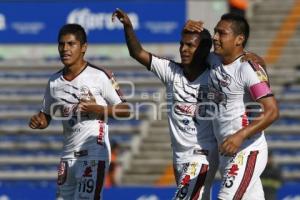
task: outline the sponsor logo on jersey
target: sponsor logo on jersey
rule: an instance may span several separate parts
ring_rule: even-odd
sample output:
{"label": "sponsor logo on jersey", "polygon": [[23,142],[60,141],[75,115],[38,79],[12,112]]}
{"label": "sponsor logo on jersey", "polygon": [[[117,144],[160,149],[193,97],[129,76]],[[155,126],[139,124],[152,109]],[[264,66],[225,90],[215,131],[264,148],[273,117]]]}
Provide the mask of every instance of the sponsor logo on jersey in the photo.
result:
{"label": "sponsor logo on jersey", "polygon": [[266,72],[263,67],[258,64],[254,62],[249,62],[253,70],[255,71],[258,78],[261,82],[268,82],[268,74],[267,76]]}
{"label": "sponsor logo on jersey", "polygon": [[84,173],[83,172],[83,177],[92,177],[92,170],[91,166],[87,166],[89,167],[86,167]]}
{"label": "sponsor logo on jersey", "polygon": [[268,82],[268,78],[267,75],[262,71],[264,70],[258,70],[260,71],[256,71],[256,73],[258,77],[258,79],[262,82]]}
{"label": "sponsor logo on jersey", "polygon": [[185,117],[182,121],[182,122],[184,125],[188,125],[190,122],[191,121],[186,118]]}
{"label": "sponsor logo on jersey", "polygon": [[[119,29],[119,30],[123,29],[123,27],[122,23],[118,22],[114,23],[111,19],[112,13],[110,12],[102,12],[94,13],[88,8],[81,8],[83,9],[78,8],[71,11],[67,18],[67,23],[76,23],[82,25],[85,29],[88,34],[90,32],[88,31],[97,30],[112,30]],[[128,15],[132,22],[132,24],[135,30],[140,28],[139,27],[139,17],[137,13],[131,12],[132,13],[128,13]]]}
{"label": "sponsor logo on jersey", "polygon": [[176,106],[174,108],[175,113],[183,115],[192,116],[196,115],[195,114],[196,106],[195,104],[176,104]]}

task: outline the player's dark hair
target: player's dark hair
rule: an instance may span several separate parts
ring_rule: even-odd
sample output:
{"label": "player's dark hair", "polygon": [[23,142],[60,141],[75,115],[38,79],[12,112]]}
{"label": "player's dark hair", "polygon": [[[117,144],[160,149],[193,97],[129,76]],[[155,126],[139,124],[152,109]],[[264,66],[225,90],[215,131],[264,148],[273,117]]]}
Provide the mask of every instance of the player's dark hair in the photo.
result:
{"label": "player's dark hair", "polygon": [[69,34],[73,34],[80,43],[83,44],[87,42],[87,38],[86,33],[84,29],[81,25],[77,24],[67,24],[63,26],[62,26],[59,32],[58,37],[58,42],[62,36],[65,35]]}
{"label": "player's dark hair", "polygon": [[194,62],[200,63],[206,65],[206,61],[211,49],[212,45],[212,37],[210,33],[207,29],[203,29],[202,31],[198,33],[198,32],[191,31],[184,29],[182,32],[182,34],[198,34],[199,38],[199,45],[195,53]]}
{"label": "player's dark hair", "polygon": [[250,28],[248,23],[246,19],[242,16],[237,14],[232,13],[228,13],[223,15],[222,14],[221,20],[230,21],[231,21],[233,25],[232,28],[233,32],[237,35],[241,34],[244,35],[245,40],[244,41],[242,45],[245,47],[247,43],[247,41],[249,37],[250,32]]}
{"label": "player's dark hair", "polygon": [[204,29],[199,33],[200,37],[200,41],[198,49],[200,51],[197,53],[197,57],[200,58],[201,61],[206,61],[211,49],[212,45],[212,37],[210,33],[207,29]]}

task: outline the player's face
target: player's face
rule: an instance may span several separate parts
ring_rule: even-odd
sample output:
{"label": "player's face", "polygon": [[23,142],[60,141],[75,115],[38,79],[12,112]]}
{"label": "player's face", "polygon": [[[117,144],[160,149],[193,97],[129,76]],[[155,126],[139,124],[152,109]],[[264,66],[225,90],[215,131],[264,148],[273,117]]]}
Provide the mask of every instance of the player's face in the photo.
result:
{"label": "player's face", "polygon": [[179,52],[180,50],[181,61],[182,65],[186,66],[191,64],[193,59],[194,59],[194,55],[199,45],[200,40],[198,34],[187,33],[183,33],[182,36],[180,43],[180,47]]}
{"label": "player's face", "polygon": [[239,39],[241,39],[240,35],[236,35],[233,30],[232,27],[233,25],[231,21],[222,20],[218,22],[218,23],[214,30],[213,40],[214,52],[219,55],[222,56],[229,56],[237,46],[240,46],[241,40]]}
{"label": "player's face", "polygon": [[86,44],[80,44],[80,41],[76,39],[75,35],[71,34],[65,34],[67,35],[62,35],[59,40],[58,49],[62,63],[66,66],[71,66],[76,64],[77,63],[82,61],[84,54],[84,53],[86,50]]}

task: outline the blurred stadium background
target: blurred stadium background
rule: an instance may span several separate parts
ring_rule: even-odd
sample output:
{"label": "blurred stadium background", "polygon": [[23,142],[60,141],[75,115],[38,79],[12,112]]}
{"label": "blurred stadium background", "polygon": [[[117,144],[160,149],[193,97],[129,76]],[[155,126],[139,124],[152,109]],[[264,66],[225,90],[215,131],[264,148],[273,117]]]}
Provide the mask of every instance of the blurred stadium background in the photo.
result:
{"label": "blurred stadium background", "polygon": [[[27,125],[30,116],[40,109],[45,85],[49,76],[61,67],[57,50],[57,32],[61,25],[74,22],[82,24],[88,32],[89,46],[86,58],[92,63],[106,67],[114,72],[128,100],[139,114],[133,119],[125,121],[111,121],[110,134],[111,141],[118,143],[121,148],[117,158],[121,167],[117,174],[118,186],[105,188],[104,199],[153,200],[170,199],[175,191],[171,164],[171,153],[166,114],[160,109],[165,98],[163,85],[150,73],[129,57],[122,30],[119,24],[111,24],[111,14],[115,8],[119,7],[130,13],[135,25],[138,36],[146,49],[156,54],[179,61],[178,49],[181,29],[187,19],[201,19],[211,31],[221,15],[228,11],[227,1],[223,0],[63,0],[20,0],[4,1],[0,1],[0,175],[0,200],[23,199],[55,199],[55,182],[62,140],[60,123],[55,121],[45,130],[31,131]],[[249,0],[247,15],[252,29],[248,49],[264,57],[267,62],[272,87],[280,103],[281,116],[279,120],[266,130],[269,148],[273,153],[274,162],[282,172],[283,182],[278,191],[278,199],[300,199],[300,22],[300,0]],[[213,189],[214,200],[219,182],[218,178]]]}

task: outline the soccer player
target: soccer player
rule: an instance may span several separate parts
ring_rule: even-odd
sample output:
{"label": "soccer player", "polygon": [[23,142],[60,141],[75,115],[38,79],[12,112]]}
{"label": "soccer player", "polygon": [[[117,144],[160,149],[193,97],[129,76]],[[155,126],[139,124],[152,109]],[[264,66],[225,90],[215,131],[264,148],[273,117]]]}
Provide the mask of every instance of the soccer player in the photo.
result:
{"label": "soccer player", "polygon": [[43,129],[47,127],[52,119],[58,118],[62,120],[63,127],[64,143],[60,163],[58,167],[58,176],[57,180],[58,188],[58,197],[65,200],[84,199],[101,199],[101,195],[103,186],[105,173],[108,169],[110,157],[110,147],[108,135],[108,126],[106,122],[106,117],[129,117],[129,108],[124,101],[116,82],[111,73],[101,68],[95,66],[89,63],[84,59],[84,55],[87,49],[87,38],[84,30],[79,24],[66,24],[60,30],[58,36],[58,49],[61,61],[64,66],[61,70],[51,76],[48,82],[41,110],[38,114],[32,116],[29,123],[29,127],[33,129]]}
{"label": "soccer player", "polygon": [[156,56],[144,50],[136,37],[130,20],[124,11],[117,9],[113,14],[113,19],[116,17],[123,23],[126,40],[130,55],[158,77],[165,85],[168,98],[167,100],[168,106],[168,117],[171,140],[173,151],[173,162],[175,177],[177,184],[177,190],[174,199],[209,199],[211,185],[214,178],[218,163],[218,157],[217,144],[213,132],[211,120],[206,119],[206,107],[208,87],[208,79],[209,75],[208,66],[206,60],[212,45],[211,36],[207,30],[204,30],[200,33],[182,32],[180,46],[181,63],[176,63],[170,60]]}
{"label": "soccer player", "polygon": [[[218,199],[225,200],[232,199],[236,200],[245,199],[254,199],[259,200],[264,199],[264,194],[261,182],[260,177],[266,165],[268,152],[267,145],[263,130],[272,124],[279,116],[279,112],[277,104],[269,85],[266,71],[259,65],[255,63],[242,61],[241,57],[245,54],[245,49],[250,30],[248,22],[241,16],[233,14],[224,14],[214,29],[213,43],[215,55],[211,55],[210,59],[211,63],[211,70],[209,84],[211,91],[214,91],[216,97],[212,100],[216,103],[216,116],[213,122],[214,132],[218,142],[220,154],[220,169],[222,176],[222,184],[218,195]],[[189,30],[197,30],[197,26],[201,26],[200,22],[190,21],[185,28]],[[261,110],[258,113],[258,105]]]}

